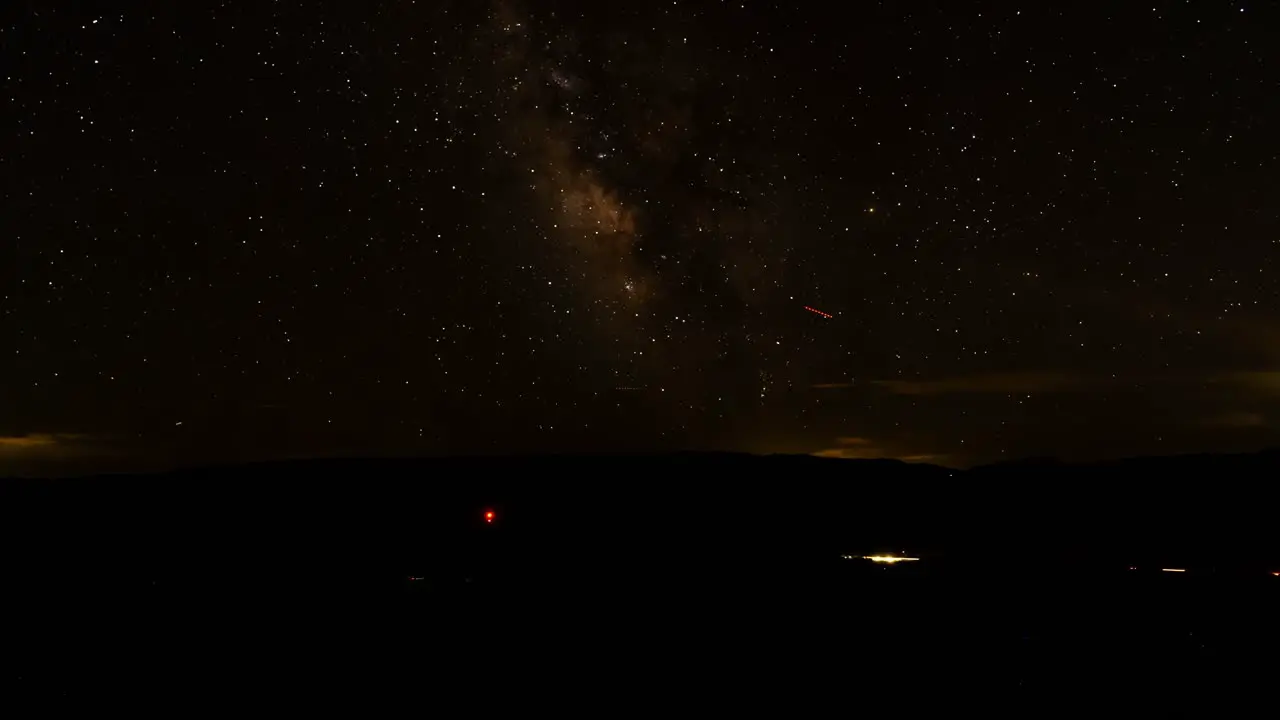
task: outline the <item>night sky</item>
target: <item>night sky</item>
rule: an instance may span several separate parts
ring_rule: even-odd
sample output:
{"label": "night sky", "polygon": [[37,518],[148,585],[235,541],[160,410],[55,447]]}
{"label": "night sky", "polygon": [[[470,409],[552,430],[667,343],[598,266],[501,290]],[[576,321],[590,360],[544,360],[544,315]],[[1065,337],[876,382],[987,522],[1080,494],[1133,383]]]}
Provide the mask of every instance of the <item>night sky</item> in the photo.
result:
{"label": "night sky", "polygon": [[447,1],[42,3],[6,2],[0,24],[0,130],[0,469],[148,467],[336,454],[417,455],[598,451],[724,450],[905,458],[959,466],[1031,456],[1085,459],[1159,453],[1251,450],[1280,444],[1280,158],[1279,7],[1270,2],[1046,3],[859,2],[855,3]]}

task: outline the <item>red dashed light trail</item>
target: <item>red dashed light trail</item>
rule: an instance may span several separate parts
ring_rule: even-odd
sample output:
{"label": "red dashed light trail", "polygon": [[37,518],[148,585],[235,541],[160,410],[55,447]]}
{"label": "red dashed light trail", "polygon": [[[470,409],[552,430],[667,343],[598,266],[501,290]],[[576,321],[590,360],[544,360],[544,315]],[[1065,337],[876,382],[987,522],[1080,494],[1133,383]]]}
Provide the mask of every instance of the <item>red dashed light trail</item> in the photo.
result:
{"label": "red dashed light trail", "polygon": [[821,311],[809,306],[804,306],[805,310],[823,317],[827,319],[831,319],[834,317],[831,314]]}

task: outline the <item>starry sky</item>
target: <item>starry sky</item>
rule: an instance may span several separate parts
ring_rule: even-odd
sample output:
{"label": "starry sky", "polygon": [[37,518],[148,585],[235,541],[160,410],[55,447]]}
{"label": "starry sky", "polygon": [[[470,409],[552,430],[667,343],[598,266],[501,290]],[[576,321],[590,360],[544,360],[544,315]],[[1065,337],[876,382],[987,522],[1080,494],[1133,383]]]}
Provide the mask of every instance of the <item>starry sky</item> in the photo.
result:
{"label": "starry sky", "polygon": [[714,450],[899,458],[961,466],[1033,456],[1087,459],[1158,453],[1250,450],[1280,444],[1280,311],[1275,261],[1280,250],[1280,73],[1274,52],[1280,9],[1267,2],[1033,3],[669,1],[646,3],[486,0],[332,2],[8,2],[0,18],[0,73],[5,103],[0,172],[0,469],[149,467],[337,454],[430,455],[544,452]]}

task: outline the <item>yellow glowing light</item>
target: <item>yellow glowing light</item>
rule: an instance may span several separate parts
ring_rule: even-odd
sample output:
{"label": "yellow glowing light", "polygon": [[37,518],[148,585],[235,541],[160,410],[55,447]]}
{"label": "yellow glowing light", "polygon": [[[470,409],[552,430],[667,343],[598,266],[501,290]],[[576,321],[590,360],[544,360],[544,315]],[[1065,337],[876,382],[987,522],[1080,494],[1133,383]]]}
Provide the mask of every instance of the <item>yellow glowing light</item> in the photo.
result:
{"label": "yellow glowing light", "polygon": [[1166,572],[1183,573],[1187,571],[1184,569],[1176,568],[1162,568],[1162,572]]}
{"label": "yellow glowing light", "polygon": [[900,562],[918,561],[920,558],[910,557],[891,556],[877,555],[871,556],[863,556],[863,559],[878,563],[892,564]]}

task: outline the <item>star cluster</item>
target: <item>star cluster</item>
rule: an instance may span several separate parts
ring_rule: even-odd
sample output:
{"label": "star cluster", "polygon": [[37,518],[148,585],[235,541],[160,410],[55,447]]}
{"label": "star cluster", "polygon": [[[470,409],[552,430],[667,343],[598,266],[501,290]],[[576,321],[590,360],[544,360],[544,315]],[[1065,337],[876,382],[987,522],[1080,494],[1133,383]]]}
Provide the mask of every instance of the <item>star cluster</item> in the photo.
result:
{"label": "star cluster", "polygon": [[397,454],[713,449],[895,457],[963,464],[1043,453],[1071,457],[1253,448],[1275,443],[1280,413],[1280,341],[1274,259],[1280,250],[1279,147],[1273,139],[1280,77],[1267,51],[1276,11],[1266,3],[1091,5],[865,3],[804,7],[706,0],[613,6],[582,2],[193,3],[34,4],[8,13],[0,32],[6,112],[0,287],[0,468],[76,459],[90,466],[190,463],[332,453]]}

